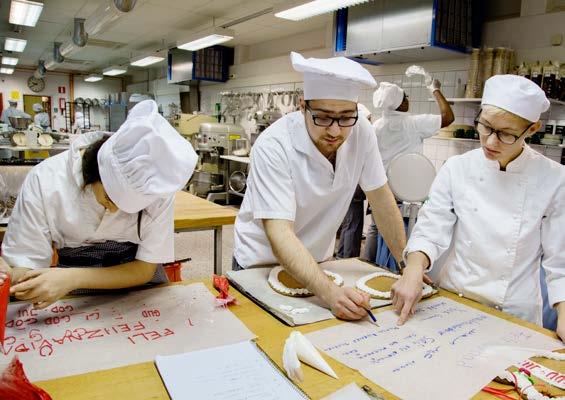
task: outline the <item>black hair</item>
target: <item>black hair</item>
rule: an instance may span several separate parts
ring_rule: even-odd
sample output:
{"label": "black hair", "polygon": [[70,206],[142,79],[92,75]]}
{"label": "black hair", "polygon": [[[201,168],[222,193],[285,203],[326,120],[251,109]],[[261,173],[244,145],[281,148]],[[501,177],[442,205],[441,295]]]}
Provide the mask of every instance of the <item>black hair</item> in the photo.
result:
{"label": "black hair", "polygon": [[101,181],[98,162],[97,158],[99,150],[109,137],[110,136],[106,136],[93,143],[85,149],[84,153],[82,157],[82,172],[84,183],[84,187],[90,184],[96,183]]}

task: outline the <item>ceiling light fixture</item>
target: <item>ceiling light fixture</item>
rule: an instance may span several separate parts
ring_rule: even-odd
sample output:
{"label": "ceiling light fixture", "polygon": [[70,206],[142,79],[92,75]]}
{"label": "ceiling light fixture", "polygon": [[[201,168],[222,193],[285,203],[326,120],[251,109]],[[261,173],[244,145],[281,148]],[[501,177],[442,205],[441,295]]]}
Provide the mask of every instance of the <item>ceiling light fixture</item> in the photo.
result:
{"label": "ceiling light fixture", "polygon": [[16,25],[29,26],[34,27],[37,23],[43,9],[43,3],[41,2],[29,0],[12,0],[10,9],[9,20],[10,23]]}
{"label": "ceiling light fixture", "polygon": [[4,48],[6,51],[19,52],[23,52],[27,44],[27,40],[22,39],[10,38],[6,38],[5,41]]}
{"label": "ceiling light fixture", "polygon": [[85,82],[97,82],[103,79],[103,76],[99,74],[91,74],[87,76],[84,79]]}
{"label": "ceiling light fixture", "polygon": [[184,40],[176,42],[179,49],[194,51],[229,41],[235,37],[235,32],[232,30],[219,27],[215,27],[198,33]]}
{"label": "ceiling light fixture", "polygon": [[279,18],[297,21],[335,11],[339,9],[344,8],[368,2],[370,0],[320,0],[306,1],[302,0],[294,3],[289,8],[289,5],[278,7],[274,10],[274,15]]}
{"label": "ceiling light fixture", "polygon": [[0,69],[0,73],[5,74],[13,74],[14,70],[14,68],[6,67],[1,67]]}
{"label": "ceiling light fixture", "polygon": [[2,64],[7,65],[14,66],[18,64],[19,59],[14,57],[10,57],[4,56],[2,58]]}
{"label": "ceiling light fixture", "polygon": [[115,66],[116,65],[105,68],[103,71],[103,75],[111,76],[115,76],[123,74],[127,72],[127,67]]}
{"label": "ceiling light fixture", "polygon": [[166,58],[158,53],[154,53],[154,54],[145,55],[133,58],[130,62],[130,65],[138,67],[145,67],[162,61]]}

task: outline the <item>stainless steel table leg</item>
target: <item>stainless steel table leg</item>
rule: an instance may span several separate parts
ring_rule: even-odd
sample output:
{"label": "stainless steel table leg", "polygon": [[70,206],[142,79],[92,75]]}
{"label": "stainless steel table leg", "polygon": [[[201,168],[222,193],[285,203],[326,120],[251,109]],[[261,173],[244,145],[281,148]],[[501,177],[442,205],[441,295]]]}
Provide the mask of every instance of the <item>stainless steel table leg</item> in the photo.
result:
{"label": "stainless steel table leg", "polygon": [[222,275],[222,226],[214,227],[214,273],[218,275]]}

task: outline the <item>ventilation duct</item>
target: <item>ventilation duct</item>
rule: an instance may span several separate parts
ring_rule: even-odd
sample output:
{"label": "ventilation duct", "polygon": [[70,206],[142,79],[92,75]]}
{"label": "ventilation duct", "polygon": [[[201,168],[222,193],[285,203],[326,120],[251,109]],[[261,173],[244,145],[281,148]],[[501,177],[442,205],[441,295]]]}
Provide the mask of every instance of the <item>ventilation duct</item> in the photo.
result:
{"label": "ventilation duct", "polygon": [[60,50],[61,46],[61,43],[59,42],[54,42],[53,53],[53,60],[57,63],[61,63],[64,61],[64,57],[62,55]]}
{"label": "ventilation duct", "polygon": [[45,61],[43,60],[39,60],[37,69],[36,70],[34,73],[34,77],[39,79],[44,77],[46,72]]}
{"label": "ventilation duct", "polygon": [[73,43],[79,47],[84,47],[86,44],[88,39],[88,35],[85,30],[84,24],[86,19],[76,18],[74,20],[74,29],[72,39]]}

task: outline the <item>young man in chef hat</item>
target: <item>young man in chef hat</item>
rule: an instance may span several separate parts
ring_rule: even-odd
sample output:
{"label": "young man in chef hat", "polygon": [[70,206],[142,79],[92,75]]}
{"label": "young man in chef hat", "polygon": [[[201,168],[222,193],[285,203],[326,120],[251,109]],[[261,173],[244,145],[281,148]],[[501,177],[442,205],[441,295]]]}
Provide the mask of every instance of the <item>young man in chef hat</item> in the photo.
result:
{"label": "young man in chef hat", "polygon": [[525,144],[525,139],[535,133],[541,126],[540,115],[548,109],[549,103],[543,91],[532,81],[516,75],[498,75],[486,80],[481,110],[476,119],[476,128],[480,135],[481,148],[450,158],[440,170],[431,188],[429,199],[420,211],[416,225],[404,252],[407,262],[403,277],[393,287],[393,303],[401,324],[409,317],[421,295],[423,273],[452,245],[439,276],[440,286],[456,293],[537,324],[542,325],[542,301],[540,287],[540,266],[545,270],[549,301],[558,313],[557,334],[565,340],[565,228],[565,167],[543,156]]}
{"label": "young man in chef hat", "polygon": [[[45,160],[33,168],[27,175],[17,199],[2,246],[2,258],[0,262],[0,285],[8,273],[12,280],[11,292],[17,299],[32,302],[36,308],[44,308],[70,292],[81,288],[81,293],[104,289],[119,289],[142,285],[148,282],[161,283],[167,279],[159,264],[174,261],[174,196],[189,180],[197,161],[197,156],[191,146],[158,112],[156,103],[150,99],[137,104],[129,113],[127,119],[117,132],[108,137],[102,132],[90,132],[79,136],[71,145],[69,150]],[[50,268],[53,255],[53,248],[57,249],[59,263],[56,268]]]}
{"label": "young man in chef hat", "polygon": [[400,259],[406,240],[401,216],[389,187],[379,153],[375,134],[367,119],[359,117],[357,103],[362,87],[373,88],[377,84],[369,72],[356,62],[342,57],[326,59],[305,58],[293,52],[291,58],[294,69],[304,73],[304,98],[301,102],[301,110],[284,116],[264,131],[253,146],[247,190],[235,226],[234,269],[279,264],[325,302],[336,316],[346,319],[359,319],[365,316],[369,297],[350,287],[338,287],[324,274],[318,264],[332,256],[336,232],[347,211],[357,184],[364,190],[373,209],[375,218],[395,257]]}

